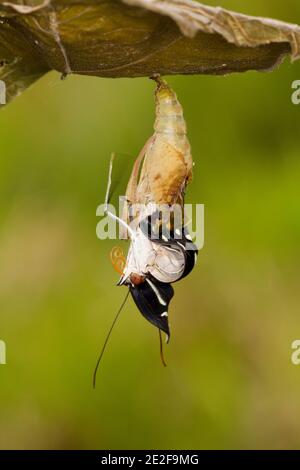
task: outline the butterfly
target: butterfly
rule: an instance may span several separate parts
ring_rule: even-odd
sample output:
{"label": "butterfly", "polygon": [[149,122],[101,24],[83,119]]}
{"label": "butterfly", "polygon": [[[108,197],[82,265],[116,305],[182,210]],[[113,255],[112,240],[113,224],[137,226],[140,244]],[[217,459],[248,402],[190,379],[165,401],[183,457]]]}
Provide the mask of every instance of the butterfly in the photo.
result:
{"label": "butterfly", "polygon": [[169,315],[169,305],[174,295],[173,283],[177,282],[188,275],[195,266],[198,251],[186,228],[184,213],[185,190],[192,178],[193,162],[182,107],[175,93],[161,76],[154,76],[157,85],[155,93],[156,115],[153,135],[149,138],[135,161],[127,186],[122,216],[119,218],[108,209],[108,204],[113,163],[113,156],[111,160],[106,197],[106,213],[120,223],[122,238],[130,238],[130,245],[127,257],[118,285],[127,287],[138,309],[145,318],[159,330],[162,352],[161,332],[165,333],[168,342],[170,338]]}

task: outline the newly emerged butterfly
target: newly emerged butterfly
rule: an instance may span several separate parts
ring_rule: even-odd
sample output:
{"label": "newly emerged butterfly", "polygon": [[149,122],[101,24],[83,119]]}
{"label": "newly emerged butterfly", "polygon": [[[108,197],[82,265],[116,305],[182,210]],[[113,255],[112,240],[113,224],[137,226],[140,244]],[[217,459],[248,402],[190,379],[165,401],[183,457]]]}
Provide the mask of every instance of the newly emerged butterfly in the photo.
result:
{"label": "newly emerged butterfly", "polygon": [[[161,344],[161,330],[167,335],[167,341],[171,338],[168,318],[170,302],[174,294],[172,283],[178,281],[189,274],[195,265],[197,254],[197,249],[186,230],[183,207],[186,186],[191,181],[193,164],[189,142],[186,133],[186,125],[183,115],[183,111],[175,93],[159,76],[153,77],[157,84],[155,95],[156,105],[156,118],[154,128],[154,133],[146,143],[136,160],[128,183],[125,198],[126,202],[121,219],[118,218],[107,209],[106,213],[119,221],[124,232],[130,239],[130,246],[125,264],[118,285],[128,287],[136,305],[144,317],[159,329]],[[106,196],[106,208],[108,201],[112,168],[112,159],[111,161],[108,186]]]}

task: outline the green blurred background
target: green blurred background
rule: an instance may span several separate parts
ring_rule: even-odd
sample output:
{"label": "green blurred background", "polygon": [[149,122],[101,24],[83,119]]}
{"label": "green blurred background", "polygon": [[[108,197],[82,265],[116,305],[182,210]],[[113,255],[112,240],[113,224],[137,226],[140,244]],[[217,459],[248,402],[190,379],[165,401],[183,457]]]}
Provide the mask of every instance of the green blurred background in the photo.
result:
{"label": "green blurred background", "polygon": [[[0,209],[0,286],[1,338],[7,343],[7,366],[0,366],[0,448],[101,449],[175,448],[300,448],[300,367],[291,364],[291,342],[300,337],[300,184],[300,108],[291,104],[291,83],[300,77],[300,62],[292,65],[287,59],[279,70],[269,74],[252,72],[224,77],[173,77],[169,79],[184,107],[196,166],[194,180],[189,189],[187,202],[205,203],[205,246],[191,275],[175,286],[176,294],[171,306],[172,341],[166,349],[168,367],[164,370],[159,359],[157,331],[144,320],[130,300],[115,330],[99,373],[97,390],[92,390],[91,379],[98,352],[115,313],[124,297],[125,289],[114,287],[118,277],[109,260],[109,253],[115,241],[98,241],[95,234],[97,204],[103,203],[110,152],[127,154],[128,172],[135,157],[152,131],[154,116],[153,83],[146,79],[104,79],[73,76],[62,82],[57,73],[51,72],[0,113]],[[300,0],[235,0],[206,2],[252,14],[270,16],[300,24]]]}

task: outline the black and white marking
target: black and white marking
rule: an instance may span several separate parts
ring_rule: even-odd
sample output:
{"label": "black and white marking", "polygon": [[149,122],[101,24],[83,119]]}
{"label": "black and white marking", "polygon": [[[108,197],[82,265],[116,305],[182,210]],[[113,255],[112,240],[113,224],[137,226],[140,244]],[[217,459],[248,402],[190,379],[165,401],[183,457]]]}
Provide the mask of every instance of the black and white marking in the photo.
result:
{"label": "black and white marking", "polygon": [[171,284],[161,282],[150,275],[144,282],[138,285],[129,285],[130,292],[136,305],[142,314],[148,321],[167,334],[168,341],[170,337],[170,333],[168,319],[168,306],[174,294],[174,291]]}

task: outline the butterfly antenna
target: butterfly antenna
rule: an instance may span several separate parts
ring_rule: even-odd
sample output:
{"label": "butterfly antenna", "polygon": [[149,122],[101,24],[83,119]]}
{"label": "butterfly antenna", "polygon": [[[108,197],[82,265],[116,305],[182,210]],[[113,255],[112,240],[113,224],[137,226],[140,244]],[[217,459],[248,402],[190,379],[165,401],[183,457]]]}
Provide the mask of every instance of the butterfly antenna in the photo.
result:
{"label": "butterfly antenna", "polygon": [[125,298],[114,319],[108,333],[104,343],[100,354],[96,364],[93,376],[93,387],[95,390],[96,384],[96,378],[98,369],[102,358],[106,348],[108,342],[115,325],[125,305],[129,295],[130,291],[128,289],[128,291]]}
{"label": "butterfly antenna", "polygon": [[109,169],[108,179],[106,192],[105,201],[105,208],[107,209],[110,197],[110,192],[112,181],[112,172],[115,155],[113,152],[111,155]]}
{"label": "butterfly antenna", "polygon": [[160,355],[161,361],[164,367],[168,366],[167,365],[164,358],[163,346],[161,330],[159,328],[159,333],[160,349]]}

